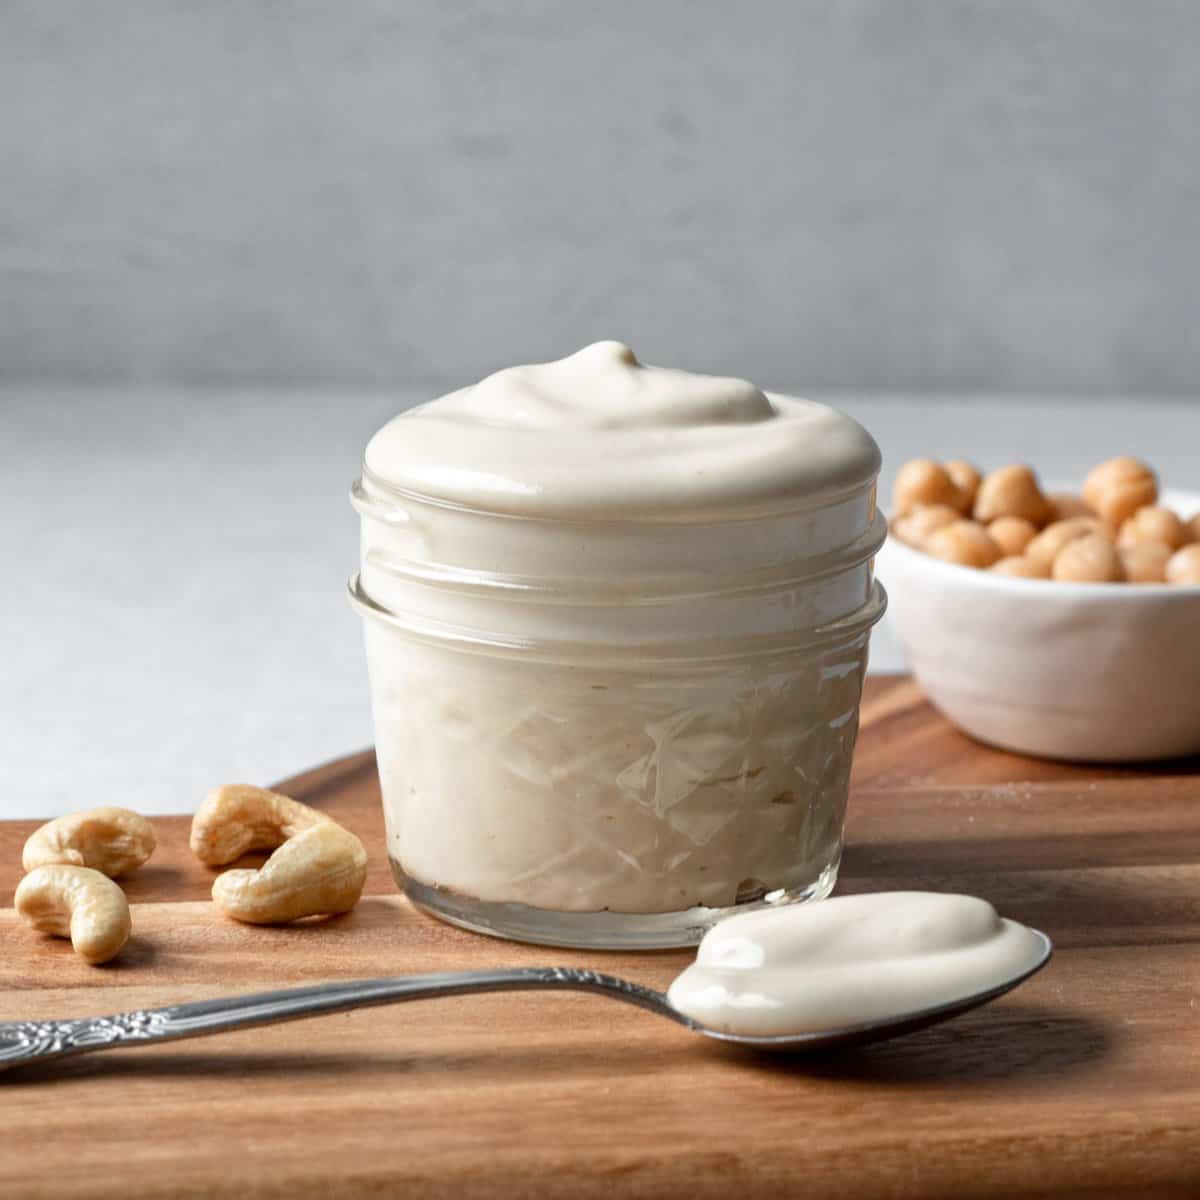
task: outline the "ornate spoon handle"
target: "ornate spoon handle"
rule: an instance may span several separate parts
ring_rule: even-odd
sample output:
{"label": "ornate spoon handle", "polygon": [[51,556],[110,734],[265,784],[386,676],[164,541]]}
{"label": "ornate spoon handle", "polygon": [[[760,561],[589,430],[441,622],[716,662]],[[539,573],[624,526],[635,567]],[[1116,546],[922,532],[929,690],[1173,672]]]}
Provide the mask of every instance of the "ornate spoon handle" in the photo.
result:
{"label": "ornate spoon handle", "polygon": [[471,993],[539,989],[562,989],[594,991],[653,1011],[689,1026],[693,1023],[670,1007],[663,994],[618,978],[584,969],[549,967],[433,974],[350,981],[181,1004],[168,1007],[79,1019],[0,1023],[0,1069],[95,1051],[205,1036],[243,1028],[404,1001]]}

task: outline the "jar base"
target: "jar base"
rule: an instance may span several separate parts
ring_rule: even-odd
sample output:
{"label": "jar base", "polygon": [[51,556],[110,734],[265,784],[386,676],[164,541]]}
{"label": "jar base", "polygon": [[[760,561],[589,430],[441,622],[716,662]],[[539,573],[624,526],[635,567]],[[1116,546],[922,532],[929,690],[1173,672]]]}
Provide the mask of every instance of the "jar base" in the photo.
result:
{"label": "jar base", "polygon": [[394,857],[388,860],[398,886],[415,906],[438,919],[471,931],[518,942],[575,949],[642,951],[695,946],[710,928],[726,917],[752,910],[826,898],[835,888],[839,863],[834,860],[809,886],[773,891],[761,900],[718,908],[698,907],[669,913],[559,912],[513,903],[484,901],[426,884],[407,876]]}

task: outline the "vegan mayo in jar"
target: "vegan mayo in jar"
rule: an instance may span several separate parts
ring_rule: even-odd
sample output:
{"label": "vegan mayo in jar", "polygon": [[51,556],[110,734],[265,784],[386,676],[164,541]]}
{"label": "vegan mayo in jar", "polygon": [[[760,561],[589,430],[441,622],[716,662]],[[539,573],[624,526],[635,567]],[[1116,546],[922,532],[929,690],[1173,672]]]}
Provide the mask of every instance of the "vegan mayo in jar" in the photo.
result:
{"label": "vegan mayo in jar", "polygon": [[885,604],[870,563],[885,534],[874,500],[879,448],[855,421],[819,403],[764,393],[749,383],[642,365],[625,345],[602,341],[558,362],[511,368],[396,417],[371,439],[352,499],[362,518],[361,564],[350,593],[363,616],[389,853],[396,880],[416,903],[446,920],[491,933],[548,944],[600,947],[660,947],[695,943],[714,922],[743,906],[824,897],[835,884],[869,631]]}

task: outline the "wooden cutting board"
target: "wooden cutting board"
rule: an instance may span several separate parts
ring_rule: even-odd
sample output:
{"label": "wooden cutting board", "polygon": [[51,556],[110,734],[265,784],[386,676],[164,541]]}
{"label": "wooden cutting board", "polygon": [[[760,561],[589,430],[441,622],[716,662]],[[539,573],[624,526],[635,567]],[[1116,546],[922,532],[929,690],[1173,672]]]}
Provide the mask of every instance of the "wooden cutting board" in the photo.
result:
{"label": "wooden cutting board", "polygon": [[[1059,951],[1049,968],[1013,995],[951,1023],[890,1043],[821,1059],[773,1059],[722,1048],[650,1015],[584,995],[510,994],[401,1005],[215,1038],[69,1060],[41,1071],[0,1075],[0,1196],[294,1195],[764,1197],[1200,1195],[1200,763],[1137,770],[1076,768],[1015,758],[976,745],[944,724],[908,680],[875,680],[867,686],[841,892],[910,887],[973,892],[1052,934]],[[152,862],[128,881],[136,934],[116,964],[89,969],[61,941],[39,938],[0,909],[0,1019],[89,1015],[334,978],[522,964],[588,964],[655,986],[665,985],[689,955],[571,953],[508,944],[459,931],[416,913],[397,895],[387,872],[373,760],[367,752],[324,766],[280,788],[329,811],[363,838],[372,856],[366,895],[355,913],[317,926],[271,929],[240,926],[220,917],[207,901],[212,875],[189,856],[186,818],[158,818],[159,848]],[[35,822],[0,824],[0,897],[10,904],[23,842]]]}

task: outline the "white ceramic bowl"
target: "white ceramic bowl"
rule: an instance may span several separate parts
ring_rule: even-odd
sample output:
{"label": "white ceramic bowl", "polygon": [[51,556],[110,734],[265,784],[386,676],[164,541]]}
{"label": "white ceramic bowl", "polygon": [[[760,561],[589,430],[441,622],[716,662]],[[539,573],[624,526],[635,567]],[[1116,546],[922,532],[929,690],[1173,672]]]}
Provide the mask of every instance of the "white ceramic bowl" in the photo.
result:
{"label": "white ceramic bowl", "polygon": [[[877,559],[877,572],[889,594],[891,609],[913,672],[936,707],[970,736],[1002,748],[1048,758],[1102,762],[1149,760],[1200,753],[1200,586],[1062,583],[1011,577],[943,562],[890,538]],[[1164,492],[1161,502],[1188,517],[1200,511],[1200,493]]]}

